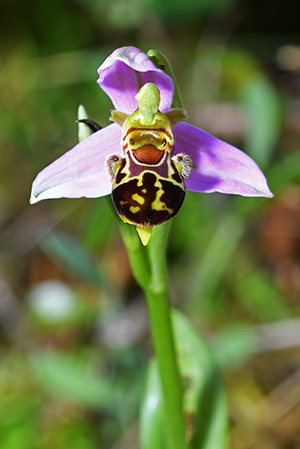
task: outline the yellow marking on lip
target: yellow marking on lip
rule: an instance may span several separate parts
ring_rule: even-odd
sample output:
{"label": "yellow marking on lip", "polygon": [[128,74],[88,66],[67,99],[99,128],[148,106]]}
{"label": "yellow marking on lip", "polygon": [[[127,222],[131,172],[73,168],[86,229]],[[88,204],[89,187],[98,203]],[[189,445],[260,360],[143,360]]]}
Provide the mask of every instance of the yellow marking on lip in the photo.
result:
{"label": "yellow marking on lip", "polygon": [[173,213],[173,209],[172,208],[168,208],[165,203],[159,200],[154,200],[152,204],[151,205],[152,210],[161,211],[165,210],[168,211],[169,214]]}
{"label": "yellow marking on lip", "polygon": [[[161,198],[164,193],[164,191],[162,187],[157,191],[155,200],[151,203],[151,208],[152,210],[161,211],[165,210],[167,211],[171,214],[173,213],[173,209],[166,206],[165,202],[161,200]],[[162,184],[158,181],[158,182],[160,185]]]}
{"label": "yellow marking on lip", "polygon": [[137,177],[138,180],[137,185],[138,187],[142,187],[143,185],[143,173],[141,174]]}
{"label": "yellow marking on lip", "polygon": [[136,193],[132,195],[132,199],[142,205],[145,203],[145,199],[141,196]]}
{"label": "yellow marking on lip", "polygon": [[138,206],[132,206],[129,208],[130,212],[133,212],[131,213],[135,214],[140,211],[140,207]]}

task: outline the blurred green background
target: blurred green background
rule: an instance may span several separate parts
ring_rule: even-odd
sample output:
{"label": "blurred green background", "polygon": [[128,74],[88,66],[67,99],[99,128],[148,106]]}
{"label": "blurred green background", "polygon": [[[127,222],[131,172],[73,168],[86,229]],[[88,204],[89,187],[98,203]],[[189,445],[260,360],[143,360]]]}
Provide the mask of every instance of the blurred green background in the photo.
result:
{"label": "blurred green background", "polygon": [[186,314],[211,346],[223,370],[230,404],[230,449],[295,449],[300,447],[300,265],[300,49],[299,4],[290,1],[278,3],[254,0],[64,0],[49,2],[12,0],[0,4],[1,61],[0,76],[0,230],[0,449],[138,449],[138,409],[146,364],[152,352],[144,299],[132,277],[109,198],[46,201],[30,207],[28,202],[32,180],[41,169],[77,143],[76,115],[79,104],[84,104],[91,119],[107,126],[111,102],[96,84],[98,67],[113,49],[124,45],[134,45],[145,51],[155,47],[168,57],[176,74],[190,122],[245,150],[264,170],[275,198],[271,200],[188,193],[183,207],[172,223],[169,248],[170,277],[173,303]]}

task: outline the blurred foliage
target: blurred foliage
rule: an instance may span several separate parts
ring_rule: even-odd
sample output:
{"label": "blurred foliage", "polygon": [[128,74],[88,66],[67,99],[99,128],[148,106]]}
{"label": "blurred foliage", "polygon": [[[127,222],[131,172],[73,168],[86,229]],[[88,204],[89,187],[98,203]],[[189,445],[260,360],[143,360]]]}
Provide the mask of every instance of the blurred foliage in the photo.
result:
{"label": "blurred foliage", "polygon": [[0,449],[115,449],[138,448],[137,416],[146,364],[151,354],[151,348],[144,300],[132,277],[123,245],[119,236],[110,199],[55,200],[29,206],[30,185],[37,172],[77,142],[77,110],[80,103],[86,106],[89,117],[104,126],[109,123],[110,101],[96,84],[98,66],[117,46],[136,45],[145,51],[155,47],[168,56],[176,75],[190,122],[244,149],[262,166],[275,197],[271,200],[188,193],[182,209],[173,221],[169,247],[169,261],[173,303],[184,312],[212,348],[223,371],[229,399],[231,449],[294,449],[300,446],[299,333],[300,265],[300,152],[299,143],[300,55],[298,5],[244,0],[185,1],[129,0],[74,0],[46,2],[14,0],[0,4],[1,41],[0,48],[0,144],[2,149],[0,168],[0,417]]}

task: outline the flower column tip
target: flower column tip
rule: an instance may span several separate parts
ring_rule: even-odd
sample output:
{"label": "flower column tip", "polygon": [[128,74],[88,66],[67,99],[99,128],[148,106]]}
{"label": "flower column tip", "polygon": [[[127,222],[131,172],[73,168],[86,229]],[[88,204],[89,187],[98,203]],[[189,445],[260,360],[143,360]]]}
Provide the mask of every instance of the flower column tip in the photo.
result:
{"label": "flower column tip", "polygon": [[136,97],[137,101],[138,99],[139,111],[143,118],[141,121],[142,124],[149,126],[153,124],[155,119],[155,116],[158,111],[160,100],[160,93],[158,87],[153,83],[148,83],[141,87]]}

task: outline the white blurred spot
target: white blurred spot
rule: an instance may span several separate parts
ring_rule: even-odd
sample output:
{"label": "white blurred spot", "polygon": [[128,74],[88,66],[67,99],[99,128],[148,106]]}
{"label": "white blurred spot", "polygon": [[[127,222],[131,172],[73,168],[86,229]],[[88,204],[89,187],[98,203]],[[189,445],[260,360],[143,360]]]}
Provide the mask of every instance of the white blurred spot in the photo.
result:
{"label": "white blurred spot", "polygon": [[27,299],[31,308],[35,314],[45,321],[52,324],[58,324],[70,318],[73,314],[77,307],[77,299],[72,289],[62,282],[55,280],[50,280],[48,281],[43,281],[36,285],[28,292]]}

